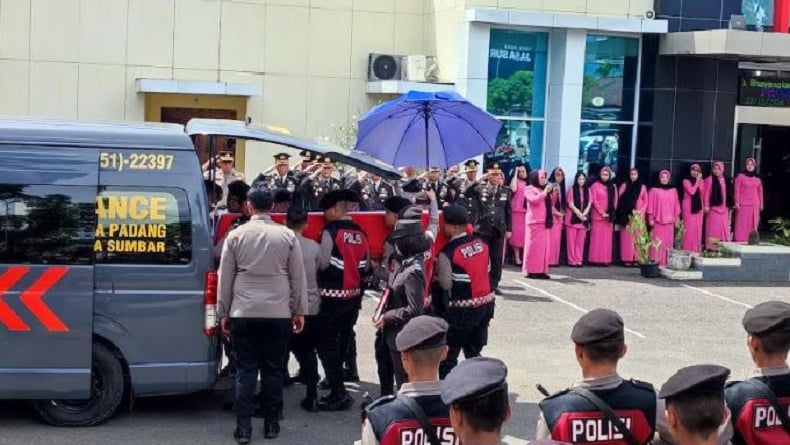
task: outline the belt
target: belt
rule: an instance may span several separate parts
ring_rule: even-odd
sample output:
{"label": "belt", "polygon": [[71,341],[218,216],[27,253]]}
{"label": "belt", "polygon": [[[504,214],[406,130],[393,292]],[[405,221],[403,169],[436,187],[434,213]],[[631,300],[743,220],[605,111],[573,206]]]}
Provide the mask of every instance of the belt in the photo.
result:
{"label": "belt", "polygon": [[361,289],[357,288],[358,289],[320,289],[320,296],[324,298],[330,298],[339,299],[343,300],[356,298],[361,295]]}
{"label": "belt", "polygon": [[455,300],[451,300],[447,303],[449,308],[477,308],[492,302],[495,300],[495,295],[493,292],[481,297],[467,299]]}

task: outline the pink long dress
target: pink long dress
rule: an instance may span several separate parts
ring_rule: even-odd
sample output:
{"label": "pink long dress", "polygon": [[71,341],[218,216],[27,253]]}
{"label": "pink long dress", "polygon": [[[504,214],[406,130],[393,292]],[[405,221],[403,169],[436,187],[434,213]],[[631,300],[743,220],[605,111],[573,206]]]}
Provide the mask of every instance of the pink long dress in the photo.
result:
{"label": "pink long dress", "polygon": [[555,207],[560,198],[559,197],[561,192],[557,190],[552,193],[552,212],[554,224],[550,230],[550,254],[549,258],[550,266],[555,266],[559,265],[560,257],[561,243],[563,227],[563,221],[564,215]]}
{"label": "pink long dress", "polygon": [[[592,203],[591,218],[591,226],[589,254],[589,262],[594,264],[603,265],[610,265],[612,261],[613,232],[614,226],[612,222],[608,218],[604,218],[603,215],[607,210],[608,193],[606,185],[597,182],[590,187],[590,198]],[[617,197],[617,193],[614,194],[614,206],[616,209]]]}
{"label": "pink long dress", "polygon": [[705,181],[701,178],[693,183],[688,179],[683,179],[684,196],[682,202],[682,217],[684,224],[684,232],[682,238],[682,249],[687,251],[700,253],[702,250],[702,242],[704,213],[702,209],[697,213],[692,213],[692,203],[693,195],[699,191],[702,202],[704,197]]}
{"label": "pink long dress", "polygon": [[748,241],[749,235],[758,228],[760,219],[760,213],[763,206],[763,188],[762,181],[757,177],[750,177],[742,173],[736,177],[734,185],[734,202],[739,206],[735,212],[734,231],[734,240],[737,242],[744,242]]}
{"label": "pink long dress", "polygon": [[677,191],[674,187],[666,189],[656,187],[649,190],[648,207],[647,213],[649,222],[652,226],[652,238],[661,242],[659,248],[651,247],[651,260],[658,261],[661,266],[666,266],[668,249],[673,246],[675,224],[681,213],[681,209]]}
{"label": "pink long dress", "polygon": [[525,221],[526,217],[525,194],[526,185],[524,181],[518,180],[515,193],[512,194],[511,203],[512,215],[511,213],[512,229],[512,235],[509,240],[510,245],[517,248],[523,248],[525,239]]}
{"label": "pink long dress", "polygon": [[705,179],[703,198],[703,206],[710,209],[706,219],[705,232],[705,244],[707,250],[716,250],[717,248],[713,241],[715,239],[721,241],[730,241],[729,212],[727,205],[727,191],[726,182],[723,176],[717,178],[720,184],[720,188],[722,192],[722,203],[716,207],[711,205],[711,199],[712,187],[714,176],[712,175]]}
{"label": "pink long dress", "polygon": [[[524,259],[522,269],[525,274],[548,274],[550,247],[550,229],[546,228],[546,217],[545,194],[542,189],[528,185],[525,189],[525,196],[527,204],[526,223],[526,232],[524,248]],[[560,224],[559,220],[556,224]]]}
{"label": "pink long dress", "polygon": [[[629,224],[620,229],[620,248],[621,260],[625,263],[633,263],[637,262],[635,251],[635,238],[628,229],[631,225]],[[648,204],[648,194],[646,186],[642,185],[639,196],[634,207],[634,212],[638,212],[644,215],[646,212]],[[622,198],[628,184],[621,184],[619,191],[620,198]]]}
{"label": "pink long dress", "polygon": [[[573,213],[569,208],[565,214],[566,245],[568,264],[572,266],[581,266],[583,262],[584,252],[584,248],[587,232],[587,227],[583,222],[574,224],[572,220]],[[584,201],[584,192],[579,193],[581,202],[574,202],[573,191],[573,186],[568,192],[567,197],[567,201],[570,206],[571,202],[579,211],[583,212],[586,208],[588,203]]]}

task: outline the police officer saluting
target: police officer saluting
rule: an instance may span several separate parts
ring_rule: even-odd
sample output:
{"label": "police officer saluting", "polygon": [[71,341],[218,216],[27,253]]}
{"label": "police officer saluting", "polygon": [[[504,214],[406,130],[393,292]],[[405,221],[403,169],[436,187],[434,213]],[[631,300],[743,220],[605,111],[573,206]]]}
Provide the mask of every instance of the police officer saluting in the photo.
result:
{"label": "police officer saluting", "polygon": [[439,364],[447,354],[446,338],[447,324],[443,319],[423,315],[411,319],[396,337],[396,344],[410,381],[401,387],[397,396],[387,396],[379,399],[366,408],[366,419],[363,426],[361,445],[389,444],[394,443],[419,445],[435,443],[428,437],[433,436],[442,443],[456,443],[455,434],[450,424],[448,407],[441,399],[441,384],[438,377]]}
{"label": "police officer saluting", "polygon": [[328,193],[322,197],[320,204],[327,222],[323,229],[320,246],[318,282],[321,306],[317,321],[319,325],[319,336],[318,353],[323,364],[331,391],[329,395],[321,398],[318,403],[318,409],[331,411],[344,410],[351,407],[353,400],[344,387],[343,378],[343,356],[347,346],[342,343],[341,336],[346,335],[352,330],[358,316],[362,294],[363,280],[369,269],[369,248],[367,235],[347,216],[349,205],[358,201],[358,196],[347,190],[337,190]]}
{"label": "police officer saluting", "polygon": [[317,169],[308,176],[303,179],[302,184],[305,195],[304,199],[309,203],[310,210],[321,210],[321,200],[327,193],[340,190],[342,187],[342,182],[338,179],[332,176],[334,167],[332,160],[327,157],[323,157],[320,161]]}
{"label": "police officer saluting", "polygon": [[[659,397],[666,401],[666,413],[670,432],[676,445],[715,445],[719,442],[717,432],[722,423],[726,421],[728,414],[724,399],[724,384],[730,372],[727,368],[714,365],[697,365],[681,369],[675,374],[662,386]],[[779,441],[759,442],[775,445],[788,443],[787,439]]]}
{"label": "police officer saluting", "polygon": [[511,195],[510,188],[502,186],[502,173],[498,164],[493,163],[482,179],[487,179],[488,183],[477,183],[467,190],[467,194],[472,196],[476,199],[478,208],[480,212],[474,232],[488,245],[490,258],[490,278],[491,286],[496,294],[500,295],[499,284],[502,272],[504,242],[511,236],[511,207],[510,203]]}
{"label": "police officer saluting", "polygon": [[366,173],[365,177],[362,181],[361,193],[363,201],[366,210],[377,211],[381,211],[386,209],[385,202],[389,199],[395,196],[395,188],[387,181],[372,173]]}
{"label": "police officer saluting", "polygon": [[790,348],[790,304],[778,301],[762,303],[747,311],[743,319],[743,326],[748,334],[747,343],[750,354],[757,367],[745,381],[730,383],[725,390],[727,403],[732,413],[732,427],[734,427],[733,445],[753,445],[790,443],[790,421],[788,415],[790,400],[790,369],[787,364],[788,352]]}
{"label": "police officer saluting", "polygon": [[501,439],[503,425],[510,417],[511,412],[508,399],[507,368],[503,362],[493,358],[477,357],[465,361],[452,370],[442,383],[441,395],[443,402],[450,406],[450,420],[455,433],[463,445],[497,445],[504,444]]}
{"label": "police officer saluting", "polygon": [[290,169],[289,160],[291,156],[285,152],[274,155],[275,162],[273,166],[274,171],[270,174],[263,172],[253,181],[252,188],[260,188],[260,183],[264,183],[274,196],[279,190],[284,190],[293,195],[297,190],[299,185],[299,181]]}
{"label": "police officer saluting", "polygon": [[[582,370],[582,380],[576,382],[571,388],[548,397],[539,403],[540,413],[536,434],[538,439],[548,438],[574,443],[598,443],[610,445],[642,445],[650,443],[656,430],[657,396],[651,384],[634,380],[625,380],[617,374],[618,361],[625,355],[627,349],[624,339],[624,322],[616,312],[606,309],[595,309],[581,317],[573,327],[571,337],[575,345],[576,358]],[[621,425],[626,428],[628,432],[621,431]]]}
{"label": "police officer saluting", "polygon": [[479,164],[475,159],[469,159],[464,163],[465,169],[464,176],[454,176],[447,180],[447,184],[451,188],[453,197],[453,203],[466,208],[469,214],[470,219],[470,223],[475,224],[477,220],[478,212],[478,206],[477,202],[473,197],[468,195],[468,190],[476,184],[477,168]]}
{"label": "police officer saluting", "polygon": [[441,365],[440,375],[443,379],[457,364],[457,359],[462,349],[467,359],[479,356],[487,341],[489,323],[494,311],[494,296],[488,279],[489,259],[488,247],[477,236],[467,235],[468,213],[464,207],[452,205],[445,208],[443,229],[445,237],[449,240],[437,257],[436,277],[443,294],[443,306],[440,311],[449,324],[448,343],[449,350],[447,358]]}

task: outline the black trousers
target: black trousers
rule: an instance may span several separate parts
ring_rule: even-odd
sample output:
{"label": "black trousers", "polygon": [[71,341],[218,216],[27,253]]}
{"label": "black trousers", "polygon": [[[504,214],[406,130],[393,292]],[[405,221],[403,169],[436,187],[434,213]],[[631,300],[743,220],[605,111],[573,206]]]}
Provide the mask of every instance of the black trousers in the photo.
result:
{"label": "black trousers", "polygon": [[480,356],[483,348],[487,344],[489,323],[493,315],[494,305],[490,304],[481,308],[471,309],[450,309],[443,315],[448,324],[447,341],[448,351],[447,358],[440,365],[440,378],[444,379],[449,372],[457,365],[459,355],[462,350],[466,359]]}
{"label": "black trousers", "polygon": [[262,391],[261,409],[263,410],[266,420],[277,421],[282,404],[283,394],[283,368],[288,350],[291,328],[291,319],[245,318],[232,318],[231,323],[231,333],[237,364],[235,410],[237,417],[251,417],[256,409],[256,400],[255,393],[259,368],[261,373]]}
{"label": "black trousers", "polygon": [[306,385],[317,385],[319,380],[318,367],[317,350],[319,329],[317,315],[305,317],[305,324],[302,332],[292,336],[291,346],[300,368],[300,374]]}
{"label": "black trousers", "polygon": [[354,300],[345,300],[326,298],[321,301],[321,309],[317,317],[318,333],[318,354],[324,368],[325,374],[333,394],[342,394],[346,392],[343,381],[343,364],[346,352],[341,346],[341,333],[349,326],[353,326],[358,316],[359,308],[358,302]]}
{"label": "black trousers", "polygon": [[357,355],[356,334],[354,328],[357,322],[359,313],[359,308],[354,315],[353,320],[347,320],[345,324],[341,327],[340,338],[340,343],[341,351],[343,351],[343,371],[358,374],[357,365]]}
{"label": "black trousers", "polygon": [[498,233],[490,234],[482,234],[478,233],[477,235],[489,247],[490,269],[489,274],[490,282],[492,289],[496,289],[499,285],[502,273],[503,260],[504,236]]}
{"label": "black trousers", "polygon": [[382,331],[377,331],[374,344],[375,356],[380,387],[381,396],[392,395],[394,394],[394,371],[392,359]]}

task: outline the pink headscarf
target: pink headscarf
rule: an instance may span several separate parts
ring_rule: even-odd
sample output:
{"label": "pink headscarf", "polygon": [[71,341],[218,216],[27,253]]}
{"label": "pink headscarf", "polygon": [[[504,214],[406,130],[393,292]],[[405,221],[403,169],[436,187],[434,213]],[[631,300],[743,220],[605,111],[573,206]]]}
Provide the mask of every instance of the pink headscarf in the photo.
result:
{"label": "pink headscarf", "polygon": [[724,174],[725,166],[723,162],[721,161],[714,161],[713,163],[713,167],[719,167],[721,171],[721,175],[723,176]]}

